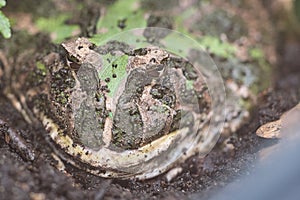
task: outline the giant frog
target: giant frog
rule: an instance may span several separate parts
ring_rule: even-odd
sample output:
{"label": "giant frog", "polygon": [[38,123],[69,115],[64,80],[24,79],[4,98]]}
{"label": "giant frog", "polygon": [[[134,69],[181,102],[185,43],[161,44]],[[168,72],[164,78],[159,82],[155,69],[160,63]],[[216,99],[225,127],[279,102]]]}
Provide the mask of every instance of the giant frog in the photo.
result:
{"label": "giant frog", "polygon": [[131,178],[145,179],[158,175],[197,152],[204,154],[208,152],[216,141],[218,135],[202,134],[209,128],[209,124],[212,114],[212,98],[204,78],[200,71],[188,61],[155,45],[142,48],[133,48],[128,44],[112,40],[100,46],[95,46],[86,38],[78,38],[61,43],[63,51],[50,53],[42,58],[38,58],[35,64],[24,66],[20,65],[12,70],[9,65],[4,68],[4,75],[8,81],[4,93],[29,124],[42,123],[59,157],[72,164],[91,173],[104,177]]}

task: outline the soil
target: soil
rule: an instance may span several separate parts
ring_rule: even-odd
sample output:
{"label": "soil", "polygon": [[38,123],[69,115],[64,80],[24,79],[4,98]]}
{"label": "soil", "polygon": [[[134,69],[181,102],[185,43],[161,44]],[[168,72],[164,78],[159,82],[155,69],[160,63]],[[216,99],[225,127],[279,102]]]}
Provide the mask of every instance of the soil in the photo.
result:
{"label": "soil", "polygon": [[193,156],[182,165],[183,171],[170,182],[166,181],[163,175],[147,181],[123,180],[112,180],[100,178],[83,172],[66,164],[67,173],[61,172],[54,166],[59,163],[51,157],[51,150],[44,135],[43,130],[39,127],[28,127],[23,119],[3,95],[0,95],[0,119],[5,120],[8,126],[13,128],[19,134],[24,135],[27,139],[26,143],[34,149],[35,158],[32,162],[7,144],[6,132],[8,127],[0,125],[0,149],[0,199],[119,199],[187,199],[196,193],[203,199],[207,198],[215,191],[244,175],[249,175],[255,164],[260,150],[279,141],[276,140],[265,140],[255,135],[256,129],[262,124],[279,118],[282,113],[296,105],[300,99],[300,60],[299,56],[300,46],[300,40],[291,42],[286,36],[278,33],[278,41],[277,45],[278,61],[273,86],[260,94],[258,105],[252,112],[250,121],[237,131],[236,137],[230,138],[230,142],[235,147],[226,151],[221,146],[223,137],[218,144],[204,159],[197,155]]}

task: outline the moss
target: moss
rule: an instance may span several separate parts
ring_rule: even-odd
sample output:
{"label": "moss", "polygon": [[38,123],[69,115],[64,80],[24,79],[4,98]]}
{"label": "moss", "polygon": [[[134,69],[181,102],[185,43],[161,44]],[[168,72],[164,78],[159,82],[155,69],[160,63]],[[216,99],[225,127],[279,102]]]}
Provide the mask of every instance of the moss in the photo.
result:
{"label": "moss", "polygon": [[254,59],[255,60],[259,60],[264,58],[264,54],[262,50],[259,48],[251,48],[250,50],[249,48],[249,53],[250,57]]}
{"label": "moss", "polygon": [[264,53],[263,50],[257,47],[255,47],[249,49],[249,56],[252,58],[254,67],[257,65],[256,67],[260,68],[260,73],[257,73],[257,75],[258,83],[251,86],[251,90],[256,94],[269,86],[270,86],[271,82],[272,72],[270,64],[267,61]]}
{"label": "moss", "polygon": [[229,58],[233,57],[237,50],[233,45],[227,42],[222,42],[219,38],[212,36],[205,36],[201,38],[200,37],[199,41],[202,46],[211,53],[217,56],[219,56],[225,58]]}

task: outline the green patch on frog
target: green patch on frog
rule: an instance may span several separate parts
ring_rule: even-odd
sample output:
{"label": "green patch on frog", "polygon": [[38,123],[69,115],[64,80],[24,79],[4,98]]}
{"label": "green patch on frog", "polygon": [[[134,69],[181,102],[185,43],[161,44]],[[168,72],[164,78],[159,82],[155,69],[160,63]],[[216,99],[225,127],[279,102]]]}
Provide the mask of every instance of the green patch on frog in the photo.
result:
{"label": "green patch on frog", "polygon": [[169,111],[168,107],[166,105],[162,104],[161,106],[151,106],[149,110],[152,110],[159,113],[168,113]]}
{"label": "green patch on frog", "polygon": [[[104,68],[99,72],[99,78],[107,82],[107,85],[110,92],[109,92],[108,96],[113,97],[118,88],[121,81],[125,78],[126,72],[126,66],[128,62],[128,57],[127,55],[123,55],[117,58],[116,58],[110,54],[104,55],[104,65],[103,63]],[[113,60],[112,63],[108,61]]]}
{"label": "green patch on frog", "polygon": [[34,70],[29,72],[29,74],[27,78],[27,81],[28,85],[32,86],[36,86],[44,82],[47,74],[47,70],[45,65],[39,61],[37,61],[35,66]]}
{"label": "green patch on frog", "polygon": [[108,113],[110,118],[113,119],[113,114],[114,113],[110,112]]}
{"label": "green patch on frog", "polygon": [[186,89],[189,90],[193,90],[194,86],[193,85],[194,81],[192,80],[186,80],[185,84],[186,82]]}
{"label": "green patch on frog", "polygon": [[107,8],[106,13],[103,17],[101,17],[97,24],[97,30],[100,30],[101,34],[94,35],[91,39],[91,42],[98,45],[103,41],[107,39],[113,35],[120,33],[120,32],[136,28],[141,28],[146,27],[146,21],[144,18],[144,11],[135,6],[137,6],[137,0],[129,0],[127,1],[119,0]]}
{"label": "green patch on frog", "polygon": [[69,95],[68,95],[64,92],[60,92],[56,97],[57,102],[59,102],[63,105],[67,105],[66,104],[68,101]]}
{"label": "green patch on frog", "polygon": [[40,71],[43,76],[46,76],[47,71],[46,66],[42,63],[38,61],[39,62],[36,62],[37,69]]}
{"label": "green patch on frog", "polygon": [[60,43],[67,38],[73,36],[74,32],[77,32],[75,31],[79,30],[79,26],[75,25],[69,25],[65,23],[70,17],[69,15],[65,14],[61,14],[54,17],[46,18],[42,17],[37,19],[36,22],[35,21],[37,27],[42,31],[51,34],[53,41],[53,42],[58,43]]}

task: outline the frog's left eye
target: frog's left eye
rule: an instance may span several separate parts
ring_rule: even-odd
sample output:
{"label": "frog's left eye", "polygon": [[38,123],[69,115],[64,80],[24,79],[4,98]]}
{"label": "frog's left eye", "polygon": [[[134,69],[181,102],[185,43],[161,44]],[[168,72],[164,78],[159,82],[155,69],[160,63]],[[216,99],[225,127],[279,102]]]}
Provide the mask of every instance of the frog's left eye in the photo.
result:
{"label": "frog's left eye", "polygon": [[76,57],[72,56],[66,56],[66,61],[68,66],[72,69],[76,70],[80,68],[80,62]]}
{"label": "frog's left eye", "polygon": [[68,62],[72,62],[79,63],[80,62],[79,59],[71,55],[69,55],[68,54],[67,59]]}

